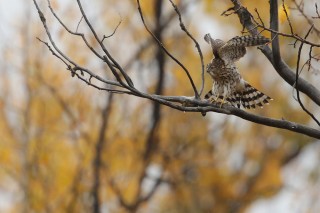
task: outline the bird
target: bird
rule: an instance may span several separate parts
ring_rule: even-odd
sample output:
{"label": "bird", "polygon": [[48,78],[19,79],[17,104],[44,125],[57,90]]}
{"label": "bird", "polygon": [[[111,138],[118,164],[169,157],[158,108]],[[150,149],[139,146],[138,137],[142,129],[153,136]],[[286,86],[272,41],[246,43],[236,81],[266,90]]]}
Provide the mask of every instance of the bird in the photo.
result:
{"label": "bird", "polygon": [[265,104],[268,104],[271,98],[255,88],[242,78],[235,63],[246,54],[246,47],[266,45],[266,44],[270,43],[270,39],[259,35],[255,35],[236,36],[226,42],[219,39],[213,39],[210,34],[206,34],[203,39],[211,46],[214,56],[209,64],[207,64],[206,70],[213,80],[213,85],[211,90],[206,94],[204,98],[212,102],[221,101],[220,107],[226,102],[230,103],[233,106],[240,108],[240,106],[248,109],[252,108],[261,107]]}

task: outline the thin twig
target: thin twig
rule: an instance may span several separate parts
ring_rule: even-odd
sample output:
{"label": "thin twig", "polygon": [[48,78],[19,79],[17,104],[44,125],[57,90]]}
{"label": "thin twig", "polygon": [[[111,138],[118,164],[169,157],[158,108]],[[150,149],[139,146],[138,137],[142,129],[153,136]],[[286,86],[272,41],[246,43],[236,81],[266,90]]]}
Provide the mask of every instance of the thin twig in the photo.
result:
{"label": "thin twig", "polygon": [[[78,28],[79,28],[81,21],[82,23],[83,17],[84,16],[82,16],[79,21],[77,25],[75,33],[76,32],[77,33],[78,32]],[[50,4],[50,1],[49,2]]]}
{"label": "thin twig", "polygon": [[293,28],[288,14],[287,10],[285,6],[284,0],[282,0],[282,6],[284,13],[285,11],[286,18],[288,22],[290,29],[291,34],[295,34],[293,30]]}
{"label": "thin twig", "polygon": [[[132,90],[132,91],[135,90],[134,87],[134,85],[131,79],[126,73],[117,61],[114,59],[105,46],[101,40],[103,39],[99,39],[98,35],[93,27],[91,23],[87,17],[85,12],[84,11],[81,3],[80,0],[77,0],[77,3],[81,13],[86,23],[94,37],[99,44],[101,48],[104,52],[107,55],[103,57],[103,58],[121,85],[127,89]],[[115,67],[119,70],[121,74],[124,78],[127,84],[128,85],[124,84],[124,83],[118,75],[114,67]]]}
{"label": "thin twig", "polygon": [[[296,68],[296,80],[295,84],[297,97],[299,103],[301,107],[320,127],[320,123],[312,113],[306,109],[301,100],[300,97],[299,89],[297,89],[298,82],[299,78],[299,74],[300,60],[302,48],[304,44],[305,43],[301,43],[298,52],[298,56]],[[305,37],[305,39],[307,38],[311,31],[312,31],[313,25],[312,25],[308,31]]]}
{"label": "thin twig", "polygon": [[178,15],[181,29],[190,37],[195,44],[195,46],[198,52],[200,58],[201,64],[201,73],[202,83],[199,94],[201,97],[202,92],[203,92],[205,80],[204,75],[205,72],[203,56],[199,43],[196,40],[187,29],[184,24],[182,20],[182,17],[180,12],[176,4],[174,4],[172,0],[169,0],[171,3],[173,7]]}
{"label": "thin twig", "polygon": [[46,45],[49,50],[52,54],[53,55],[63,62],[68,68],[69,64],[59,55],[55,52],[56,51],[52,49],[48,42],[46,42],[37,37],[37,41],[38,40],[42,43]]}
{"label": "thin twig", "polygon": [[103,42],[104,40],[105,39],[111,37],[115,34],[118,28],[122,22],[122,20],[121,16],[119,17],[121,18],[114,30],[110,35],[106,36],[104,35],[102,40],[100,41]]}
{"label": "thin twig", "polygon": [[318,6],[316,2],[315,4],[316,12],[317,16],[313,16],[312,18],[316,19],[320,19],[320,15],[318,10]]}
{"label": "thin twig", "polygon": [[[304,7],[302,5],[303,1],[302,0],[300,4],[298,4],[296,0],[295,0],[293,1],[297,9],[300,13],[305,19],[308,23],[310,25],[314,25],[314,23],[312,19],[308,17],[308,16],[304,11]],[[320,34],[320,30],[314,26],[313,28],[313,32],[315,32],[319,38]],[[317,7],[317,3],[316,6],[316,12],[318,15]]]}
{"label": "thin twig", "polygon": [[[39,39],[41,42],[45,44],[52,53],[54,55],[60,59],[66,65],[68,70],[70,70],[72,75],[74,75],[77,70],[80,70],[81,72],[85,72],[99,81],[103,82],[104,83],[116,86],[120,86],[117,82],[106,80],[97,75],[94,74],[90,71],[89,70],[82,67],[77,64],[68,57],[58,48],[53,40],[50,32],[47,26],[46,21],[46,20],[36,1],[34,0],[34,3],[38,11],[40,19],[46,31],[46,33],[53,47],[52,49],[49,44]],[[50,1],[48,1],[50,10],[57,19],[61,24],[63,26],[72,34],[73,32],[67,28],[59,18],[54,12],[50,4]],[[85,80],[78,75],[76,76],[82,80]],[[97,89],[101,89],[100,87],[96,86]],[[74,67],[70,66],[71,63]],[[81,36],[81,34],[76,34]]]}
{"label": "thin twig", "polygon": [[[257,15],[259,20],[263,27],[265,27],[265,25],[259,13],[257,8],[255,8],[255,11]],[[253,20],[257,23],[254,18]],[[257,25],[257,27],[258,27],[258,26]]]}

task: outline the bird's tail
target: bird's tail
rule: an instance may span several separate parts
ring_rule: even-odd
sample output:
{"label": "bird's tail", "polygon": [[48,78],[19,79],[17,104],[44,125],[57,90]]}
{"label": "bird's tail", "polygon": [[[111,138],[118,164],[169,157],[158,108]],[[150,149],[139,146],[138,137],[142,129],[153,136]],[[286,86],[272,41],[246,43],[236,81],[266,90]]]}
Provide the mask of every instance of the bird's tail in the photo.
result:
{"label": "bird's tail", "polygon": [[251,109],[249,108],[263,107],[263,105],[268,104],[270,100],[273,100],[271,98],[258,90],[246,82],[245,85],[245,89],[241,92],[237,92],[235,93],[231,96],[227,98],[227,101],[231,103],[233,106],[237,106],[239,109],[241,104],[244,108]]}
{"label": "bird's tail", "polygon": [[[226,101],[230,103],[232,105],[236,107],[240,108],[241,104],[244,108],[251,109],[249,108],[263,107],[263,105],[268,104],[270,100],[273,100],[271,98],[258,90],[246,82],[245,85],[245,89],[241,92],[236,92],[232,95],[231,96],[226,98]],[[209,99],[214,96],[214,95],[211,90],[205,95],[205,99]],[[215,98],[218,102],[224,98],[221,96]]]}

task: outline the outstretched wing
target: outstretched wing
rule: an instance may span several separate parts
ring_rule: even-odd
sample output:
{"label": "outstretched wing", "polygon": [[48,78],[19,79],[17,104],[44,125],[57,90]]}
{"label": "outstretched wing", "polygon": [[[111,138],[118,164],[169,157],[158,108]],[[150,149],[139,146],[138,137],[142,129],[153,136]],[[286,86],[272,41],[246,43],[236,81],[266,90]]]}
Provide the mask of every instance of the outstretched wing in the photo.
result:
{"label": "outstretched wing", "polygon": [[271,41],[267,38],[263,36],[254,36],[248,35],[246,36],[240,36],[242,37],[237,36],[231,39],[226,43],[218,49],[218,54],[219,56],[226,64],[233,63],[238,60],[246,54],[246,47],[253,46],[258,46],[263,45]]}

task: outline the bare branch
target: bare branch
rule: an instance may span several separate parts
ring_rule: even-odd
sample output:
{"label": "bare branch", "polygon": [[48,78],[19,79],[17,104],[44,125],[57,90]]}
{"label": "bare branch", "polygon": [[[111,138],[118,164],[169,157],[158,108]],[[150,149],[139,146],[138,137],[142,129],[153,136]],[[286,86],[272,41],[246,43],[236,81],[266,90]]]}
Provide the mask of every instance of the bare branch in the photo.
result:
{"label": "bare branch", "polygon": [[[76,71],[79,70],[82,72],[85,72],[89,74],[90,78],[93,77],[99,81],[103,82],[104,83],[116,86],[122,86],[117,83],[117,82],[106,80],[105,80],[99,76],[94,74],[90,71],[87,69],[82,67],[76,63],[63,53],[62,52],[56,45],[53,39],[46,23],[46,20],[36,1],[37,0],[34,0],[34,3],[39,14],[40,19],[46,31],[46,33],[53,47],[53,48],[50,47],[48,43],[45,43],[51,52],[61,60],[63,59],[64,64],[66,64],[67,68],[67,69],[71,71],[71,75],[75,75]],[[99,87],[91,84],[92,83],[83,78],[79,75],[77,75],[77,77],[84,81],[85,81],[90,85],[95,87],[98,89],[103,89]],[[65,26],[58,17],[59,16],[55,16],[63,26]],[[50,11],[54,13],[52,14],[55,14],[53,10]],[[71,63],[74,67],[70,66]],[[49,3],[49,7],[52,9],[50,5]],[[69,32],[72,33],[72,31]],[[54,49],[55,51],[52,50]]]}
{"label": "bare branch", "polygon": [[101,42],[105,41],[103,40],[105,39],[113,36],[116,32],[122,21],[122,20],[121,18],[114,30],[110,35],[106,36],[104,34],[102,41]]}
{"label": "bare branch", "polygon": [[56,51],[52,49],[48,42],[46,42],[37,37],[38,40],[42,43],[46,45],[49,50],[52,54],[53,55],[63,62],[68,68],[69,64],[59,55],[55,52]]}
{"label": "bare branch", "polygon": [[[307,14],[304,11],[303,6],[302,8],[301,4],[298,4],[296,0],[293,1],[297,9],[304,18],[305,18],[309,25],[314,25],[313,20],[309,18]],[[314,32],[318,35],[316,36],[320,36],[320,30],[314,26],[313,28],[313,32]],[[315,2],[316,13],[318,14],[318,10],[317,5]],[[302,1],[301,2],[302,4]]]}
{"label": "bare branch", "polygon": [[[130,90],[130,89],[134,89],[134,87],[133,83],[131,79],[125,72],[121,66],[119,64],[111,55],[107,49],[104,45],[101,38],[100,40],[96,32],[92,26],[85,13],[81,4],[80,0],[77,0],[78,5],[82,15],[86,23],[89,28],[102,49],[106,55],[106,56],[103,57],[105,62],[106,62],[109,67],[121,85]],[[125,79],[128,86],[123,83],[121,79],[116,73],[116,70],[114,69],[114,65],[117,68]],[[109,60],[110,58],[111,62]]]}
{"label": "bare branch", "polygon": [[317,16],[311,17],[315,19],[320,19],[320,15],[318,10],[318,6],[316,2],[315,4],[315,8]]}
{"label": "bare branch", "polygon": [[289,17],[288,14],[287,10],[285,6],[284,0],[282,0],[282,6],[284,13],[285,11],[286,18],[288,22],[290,29],[291,34],[293,35],[296,33],[294,33],[292,25]]}
{"label": "bare branch", "polygon": [[[320,123],[312,113],[306,109],[302,102],[300,98],[300,93],[298,89],[296,89],[297,98],[299,103],[301,107],[320,127]],[[296,68],[296,82],[294,86],[297,87],[299,80],[299,75],[300,75],[299,71],[300,63],[301,51],[304,44],[305,43],[301,43],[299,48],[298,51],[298,56]],[[313,29],[313,24],[308,31],[305,37],[305,40]]]}
{"label": "bare branch", "polygon": [[202,74],[201,72],[202,83],[199,94],[201,97],[202,92],[203,92],[205,80],[204,77],[204,66],[203,55],[199,44],[186,28],[182,20],[182,17],[180,12],[176,4],[174,4],[172,0],[169,0],[171,3],[173,7],[178,15],[181,29],[190,37],[195,44],[196,47],[199,54],[200,59],[201,63],[201,68]]}
{"label": "bare branch", "polygon": [[78,23],[77,27],[75,32],[74,32],[67,27],[64,23],[58,16],[53,9],[51,5],[51,4],[50,0],[47,0],[49,9],[56,19],[66,31],[72,35],[79,36],[82,38],[86,45],[96,56],[102,60],[103,60],[103,56],[101,55],[91,46],[86,38],[83,33],[78,33],[78,28],[80,24],[84,17],[82,16],[79,22]]}
{"label": "bare branch", "polygon": [[83,15],[80,19],[76,28],[76,32],[78,32],[79,27],[81,22],[82,22],[83,19]]}

